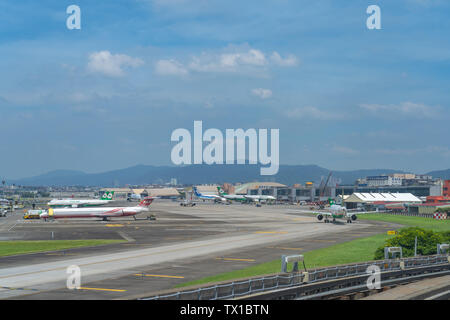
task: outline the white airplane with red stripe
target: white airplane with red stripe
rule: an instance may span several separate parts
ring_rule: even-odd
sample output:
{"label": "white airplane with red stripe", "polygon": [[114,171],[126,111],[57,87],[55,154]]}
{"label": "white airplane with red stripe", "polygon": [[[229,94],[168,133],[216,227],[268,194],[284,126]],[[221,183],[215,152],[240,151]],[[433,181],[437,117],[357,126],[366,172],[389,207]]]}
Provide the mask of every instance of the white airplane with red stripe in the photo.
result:
{"label": "white airplane with red stripe", "polygon": [[146,212],[150,209],[148,208],[155,198],[151,197],[148,197],[140,202],[138,206],[130,207],[106,207],[84,208],[77,208],[49,209],[40,215],[40,218],[45,220],[50,219],[73,218],[100,218],[106,221],[110,218],[117,217],[135,216],[136,215],[143,212]]}

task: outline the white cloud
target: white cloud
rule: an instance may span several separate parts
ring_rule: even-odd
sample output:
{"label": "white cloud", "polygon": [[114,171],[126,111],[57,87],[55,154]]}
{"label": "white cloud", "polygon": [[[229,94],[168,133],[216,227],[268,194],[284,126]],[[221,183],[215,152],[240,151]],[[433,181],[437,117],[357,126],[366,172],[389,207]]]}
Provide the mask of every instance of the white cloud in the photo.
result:
{"label": "white cloud", "polygon": [[233,67],[239,65],[251,65],[262,66],[266,64],[267,62],[265,55],[260,50],[251,49],[247,52],[230,54],[222,54],[220,59],[221,65],[226,67],[230,66]]}
{"label": "white cloud", "polygon": [[404,102],[396,105],[392,104],[388,105],[372,104],[361,104],[360,107],[364,109],[373,113],[380,113],[378,114],[383,115],[390,114],[387,112],[391,112],[400,113],[406,115],[410,115],[420,117],[424,116],[425,117],[432,117],[436,116],[436,108],[424,104],[408,102]]}
{"label": "white cloud", "polygon": [[318,108],[311,106],[307,106],[305,107],[301,107],[292,109],[285,112],[285,115],[291,118],[303,119],[304,118],[311,118],[321,120],[326,120],[337,119],[341,117],[339,114],[321,110]]}
{"label": "white cloud", "polygon": [[287,57],[283,59],[278,52],[273,52],[273,54],[271,56],[271,61],[277,65],[286,67],[297,66],[298,64],[298,60],[295,56],[291,54],[287,56]]}
{"label": "white cloud", "polygon": [[124,54],[112,54],[108,51],[101,51],[90,54],[87,69],[92,72],[96,72],[115,77],[124,75],[124,71],[123,68],[129,67],[134,68],[139,66],[143,64],[142,60],[138,58],[134,58]]}
{"label": "white cloud", "polygon": [[260,50],[252,48],[247,45],[237,46],[232,45],[215,52],[204,52],[199,55],[192,56],[189,61],[184,63],[171,59],[165,59],[159,60],[156,64],[156,73],[163,75],[185,75],[191,72],[214,73],[230,73],[263,74],[267,71],[269,67],[290,67],[298,65],[298,59],[293,55],[289,55],[284,58],[277,52],[273,52],[269,59],[268,55]]}
{"label": "white cloud", "polygon": [[272,95],[272,91],[269,89],[257,88],[252,90],[252,94],[261,98],[262,99],[267,99],[271,97]]}
{"label": "white cloud", "polygon": [[186,68],[184,68],[182,64],[175,60],[159,60],[156,64],[156,73],[160,74],[161,75],[186,75],[188,72]]}
{"label": "white cloud", "polygon": [[194,56],[189,64],[189,68],[198,72],[232,72],[241,71],[241,67],[261,67],[267,65],[267,60],[264,53],[258,50],[250,49],[247,51],[217,54],[203,53],[199,56]]}
{"label": "white cloud", "polygon": [[197,56],[193,56],[188,64],[188,69],[198,72],[240,72],[262,70],[270,66],[277,66],[290,67],[298,64],[297,58],[293,55],[289,55],[285,58],[282,58],[279,53],[274,52],[270,58],[267,58],[267,54],[259,50],[251,48],[247,45],[242,46],[230,46],[218,53],[205,52]]}

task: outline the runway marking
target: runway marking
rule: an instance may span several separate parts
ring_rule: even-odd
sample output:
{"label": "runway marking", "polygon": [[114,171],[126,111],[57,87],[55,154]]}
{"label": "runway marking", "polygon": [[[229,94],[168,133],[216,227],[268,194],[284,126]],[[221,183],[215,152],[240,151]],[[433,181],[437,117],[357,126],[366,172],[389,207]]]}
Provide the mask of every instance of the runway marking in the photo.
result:
{"label": "runway marking", "polygon": [[258,231],[253,233],[260,234],[286,234],[289,232],[283,231]]}
{"label": "runway marking", "polygon": [[299,251],[304,249],[302,248],[296,248],[280,247],[268,247],[266,248],[275,249],[288,250],[292,250]]}
{"label": "runway marking", "polygon": [[109,227],[122,227],[125,225],[121,224],[107,224],[104,226]]}
{"label": "runway marking", "polygon": [[92,288],[84,287],[80,287],[79,290],[87,290],[102,291],[119,292],[125,292],[128,290],[119,289],[115,289],[99,288]]}
{"label": "runway marking", "polygon": [[233,258],[214,258],[217,260],[233,261],[238,261],[253,262],[256,260],[254,259],[249,259]]}
{"label": "runway marking", "polygon": [[165,278],[169,278],[184,279],[184,277],[182,276],[178,276],[162,275],[146,274],[135,274],[135,276],[139,276],[154,277]]}
{"label": "runway marking", "polygon": [[137,241],[133,238],[125,234],[124,232],[120,231],[117,233],[124,239],[129,242],[134,242]]}
{"label": "runway marking", "polygon": [[50,256],[68,256],[70,255],[73,256],[77,254],[66,253],[68,254],[60,253],[49,253],[45,255]]}
{"label": "runway marking", "polygon": [[39,291],[38,289],[24,288],[20,288],[8,287],[0,286],[0,289],[15,290],[26,290],[35,291]]}

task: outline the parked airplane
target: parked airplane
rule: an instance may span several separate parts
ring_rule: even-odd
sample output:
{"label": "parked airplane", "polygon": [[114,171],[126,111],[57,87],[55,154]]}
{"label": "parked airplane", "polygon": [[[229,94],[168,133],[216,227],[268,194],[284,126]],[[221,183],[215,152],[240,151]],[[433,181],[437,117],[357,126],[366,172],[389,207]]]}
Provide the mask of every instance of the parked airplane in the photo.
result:
{"label": "parked airplane", "polygon": [[244,195],[245,198],[252,201],[256,202],[260,202],[275,201],[276,199],[275,197],[267,195]]}
{"label": "parked airplane", "polygon": [[220,196],[228,200],[233,201],[241,201],[245,202],[249,200],[244,197],[246,196],[234,194],[228,194],[222,190],[223,189],[219,186],[217,187],[219,196]]}
{"label": "parked airplane", "polygon": [[143,198],[140,194],[130,193],[128,197],[127,198],[128,201],[132,201],[135,200],[139,201],[143,199]]}
{"label": "parked airplane", "polygon": [[193,189],[195,196],[200,199],[205,201],[206,200],[210,200],[216,202],[222,202],[226,203],[228,201],[225,198],[217,195],[203,194],[199,192],[198,191],[197,187],[194,186]]}
{"label": "parked airplane", "polygon": [[321,212],[317,214],[317,219],[320,221],[324,219],[325,224],[330,222],[329,218],[332,218],[332,222],[335,222],[337,218],[338,219],[346,218],[348,224],[349,223],[353,223],[351,222],[357,220],[357,213],[352,213],[347,211],[347,209],[343,206],[334,204],[333,200],[329,200],[330,206],[328,207],[326,212]]}
{"label": "parked airplane", "polygon": [[112,201],[113,201],[114,191],[106,191],[100,199],[54,199],[50,201],[47,205],[52,208],[63,207],[70,207],[74,208],[83,207],[89,207],[102,206],[107,204]]}
{"label": "parked airplane", "polygon": [[138,204],[140,205],[133,207],[105,207],[83,208],[73,208],[55,209],[49,208],[45,213],[40,214],[40,218],[45,220],[49,219],[70,218],[102,218],[103,221],[107,221],[109,218],[116,217],[134,216],[133,217],[137,214],[148,211],[148,208],[155,198],[147,197]]}

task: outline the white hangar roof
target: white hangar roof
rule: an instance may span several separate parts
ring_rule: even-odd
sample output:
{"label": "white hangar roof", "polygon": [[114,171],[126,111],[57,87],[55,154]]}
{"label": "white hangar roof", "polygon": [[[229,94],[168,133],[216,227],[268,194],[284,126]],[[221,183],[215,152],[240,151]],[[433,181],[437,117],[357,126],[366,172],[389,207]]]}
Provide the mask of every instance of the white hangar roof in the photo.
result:
{"label": "white hangar roof", "polygon": [[421,203],[422,201],[417,197],[410,193],[354,193],[344,201],[349,202],[414,202]]}

